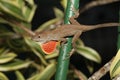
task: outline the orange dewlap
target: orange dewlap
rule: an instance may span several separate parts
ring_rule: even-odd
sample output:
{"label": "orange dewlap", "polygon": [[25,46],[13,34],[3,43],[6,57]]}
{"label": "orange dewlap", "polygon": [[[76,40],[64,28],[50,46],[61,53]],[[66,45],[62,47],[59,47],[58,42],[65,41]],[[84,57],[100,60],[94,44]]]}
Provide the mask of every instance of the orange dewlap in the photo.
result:
{"label": "orange dewlap", "polygon": [[42,44],[41,43],[41,47],[44,53],[47,54],[51,54],[53,51],[54,53],[54,51],[56,48],[58,42],[56,41],[49,41],[49,42]]}

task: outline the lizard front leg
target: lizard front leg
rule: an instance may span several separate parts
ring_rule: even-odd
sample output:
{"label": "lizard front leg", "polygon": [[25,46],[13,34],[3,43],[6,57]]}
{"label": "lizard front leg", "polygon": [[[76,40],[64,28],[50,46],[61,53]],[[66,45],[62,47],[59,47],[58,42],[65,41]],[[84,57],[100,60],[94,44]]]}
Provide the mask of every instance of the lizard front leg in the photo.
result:
{"label": "lizard front leg", "polygon": [[79,14],[79,11],[75,10],[73,6],[73,10],[74,14],[75,15],[71,16],[69,20],[71,24],[76,25],[80,25],[80,23],[74,18],[78,18]]}
{"label": "lizard front leg", "polygon": [[[72,42],[72,46],[73,48],[70,52],[70,56],[74,53],[77,39],[79,38],[82,33],[82,31],[78,31],[73,37]],[[76,20],[74,19],[77,18],[79,15],[79,11],[76,11],[73,7],[73,10],[75,14],[74,16],[70,17],[70,19],[69,19],[71,24],[76,25],[80,25],[80,23]]]}
{"label": "lizard front leg", "polygon": [[76,25],[80,25],[80,23],[76,20],[75,19],[73,16],[71,18],[70,16],[70,20],[69,18],[71,24]]}
{"label": "lizard front leg", "polygon": [[64,44],[68,41],[67,40],[66,38],[61,38],[58,40],[62,42],[62,44]]}
{"label": "lizard front leg", "polygon": [[72,0],[70,0],[70,1],[72,5],[71,7],[72,11],[74,14],[72,17],[74,18],[78,18],[79,14],[79,8],[78,10],[76,9],[75,8],[73,3]]}

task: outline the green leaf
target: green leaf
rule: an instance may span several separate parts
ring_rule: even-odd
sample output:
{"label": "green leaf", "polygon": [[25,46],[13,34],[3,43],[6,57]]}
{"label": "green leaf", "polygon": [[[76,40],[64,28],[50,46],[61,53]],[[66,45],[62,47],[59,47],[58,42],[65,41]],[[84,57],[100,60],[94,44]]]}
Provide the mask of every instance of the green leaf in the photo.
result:
{"label": "green leaf", "polygon": [[9,80],[7,77],[4,73],[0,72],[0,80]]}
{"label": "green leaf", "polygon": [[36,6],[33,2],[33,0],[27,1],[29,0],[24,1],[26,0],[13,0],[15,1],[11,0],[0,0],[0,11],[6,14],[9,14],[7,16],[11,17],[12,15],[13,19],[16,18],[23,21],[30,22],[31,22],[32,19],[36,9]]}
{"label": "green leaf", "polygon": [[38,73],[35,75],[28,79],[26,80],[50,80],[51,76],[52,77],[56,70],[56,63],[52,63],[48,65],[42,72]]}
{"label": "green leaf", "polygon": [[26,0],[29,4],[34,5],[34,1],[32,0]]}
{"label": "green leaf", "polygon": [[61,2],[60,2],[64,9],[66,9],[67,4],[67,0],[61,0]]}
{"label": "green leaf", "polygon": [[45,55],[45,59],[47,60],[48,58],[48,60],[52,59],[56,57],[58,57],[59,53],[55,53],[57,52],[51,54],[49,55]]}
{"label": "green leaf", "polygon": [[49,26],[54,24],[62,20],[64,16],[63,12],[57,8],[54,8],[54,13],[55,11],[56,18],[50,20],[46,22],[39,26],[37,30],[36,31],[36,32],[40,32],[44,30],[50,29],[50,27]]}
{"label": "green leaf", "polygon": [[32,19],[34,15],[36,8],[35,4],[34,6],[30,7],[32,8],[28,7],[23,7],[23,13],[25,17],[25,19],[28,21],[26,22],[31,22]]}
{"label": "green leaf", "polygon": [[61,21],[60,20],[59,18],[54,18],[56,19],[52,19],[46,22],[39,26],[37,30],[34,31],[36,32],[40,32],[49,28],[49,26],[57,22],[57,21]]}
{"label": "green leaf", "polygon": [[25,79],[21,72],[19,71],[15,71],[16,77],[17,75],[17,80],[25,80]]}
{"label": "green leaf", "polygon": [[17,52],[30,51],[28,48],[28,47],[25,42],[24,39],[20,38],[17,38],[13,39],[7,38],[7,40],[6,40],[9,47],[16,51]]}
{"label": "green leaf", "polygon": [[[13,26],[13,30],[17,33],[24,35],[27,34],[26,31],[24,31],[21,27],[20,29],[19,25],[15,25],[10,23],[11,22],[7,22],[12,26]],[[31,29],[31,24],[29,23],[23,22],[19,22],[20,24],[21,25],[28,29]]]}
{"label": "green leaf", "polygon": [[24,18],[23,14],[21,14],[22,10],[18,7],[17,6],[12,4],[6,0],[0,0],[0,6],[2,11],[6,13],[14,16],[18,18],[23,20]]}
{"label": "green leaf", "polygon": [[19,59],[15,60],[12,62],[11,62],[4,64],[0,65],[0,71],[11,71],[20,69],[28,67],[31,63],[31,61],[26,61],[18,60]]}
{"label": "green leaf", "polygon": [[43,54],[43,52],[40,46],[41,45],[27,37],[24,37],[25,42],[27,43],[29,47],[33,49],[33,48],[42,54]]}
{"label": "green leaf", "polygon": [[93,62],[86,59],[85,60],[86,66],[90,73],[92,74],[94,70],[94,66]]}
{"label": "green leaf", "polygon": [[4,54],[9,52],[9,49],[7,49],[3,47],[4,48],[0,48],[0,55]]}
{"label": "green leaf", "polygon": [[0,64],[9,62],[14,59],[17,55],[15,53],[11,52],[9,53],[5,53],[7,54],[0,55]]}
{"label": "green leaf", "polygon": [[41,48],[40,45],[36,42],[26,37],[24,37],[25,41],[27,44],[31,49],[39,58],[44,65],[47,65],[47,63],[44,57],[43,56],[44,53]]}
{"label": "green leaf", "polygon": [[[7,23],[5,19],[4,21],[4,19],[0,17],[0,23]],[[0,12],[0,14],[1,14],[1,13]]]}
{"label": "green leaf", "polygon": [[78,54],[82,55],[83,56],[88,59],[93,61],[99,63],[101,62],[101,58],[98,52],[93,49],[89,47],[81,46],[77,46],[76,50]]}
{"label": "green leaf", "polygon": [[58,18],[63,19],[64,15],[64,13],[59,9],[55,7],[53,8],[55,13],[56,18]]}
{"label": "green leaf", "polygon": [[111,78],[112,78],[118,75],[119,73],[120,75],[120,48],[116,55],[112,63],[111,62],[110,70],[110,74]]}
{"label": "green leaf", "polygon": [[6,27],[9,27],[3,24],[0,24],[0,37],[5,37],[3,38],[9,37],[14,35],[15,34]]}
{"label": "green leaf", "polygon": [[80,39],[79,38],[76,42],[76,46],[85,46],[82,40]]}

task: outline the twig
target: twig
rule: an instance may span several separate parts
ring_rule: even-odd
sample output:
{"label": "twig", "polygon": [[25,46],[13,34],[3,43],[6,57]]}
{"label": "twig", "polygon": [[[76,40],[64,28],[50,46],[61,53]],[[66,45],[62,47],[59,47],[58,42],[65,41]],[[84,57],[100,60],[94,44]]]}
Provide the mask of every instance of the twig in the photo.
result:
{"label": "twig", "polygon": [[75,74],[78,76],[79,80],[84,80],[84,79],[81,73],[80,74],[80,70],[79,72],[72,64],[71,67]]}
{"label": "twig", "polygon": [[36,35],[35,34],[33,31],[27,28],[25,27],[27,26],[25,26],[20,23],[15,21],[11,21],[12,23],[18,26],[22,29],[28,33],[32,36]]}
{"label": "twig", "polygon": [[101,68],[90,77],[89,78],[88,80],[98,80],[103,76],[110,70],[110,66],[113,60],[113,58],[108,62]]}
{"label": "twig", "polygon": [[16,25],[28,33],[32,36],[36,35],[35,34],[33,31],[27,28],[25,28],[27,27],[21,24],[21,23],[14,20],[12,20],[8,18],[2,14],[0,14],[0,18],[1,17],[5,20],[11,23],[8,24]]}
{"label": "twig", "polygon": [[82,8],[80,9],[79,14],[80,14],[89,9],[93,7],[103,5],[115,2],[120,1],[120,0],[96,0],[94,1],[93,1],[87,4]]}

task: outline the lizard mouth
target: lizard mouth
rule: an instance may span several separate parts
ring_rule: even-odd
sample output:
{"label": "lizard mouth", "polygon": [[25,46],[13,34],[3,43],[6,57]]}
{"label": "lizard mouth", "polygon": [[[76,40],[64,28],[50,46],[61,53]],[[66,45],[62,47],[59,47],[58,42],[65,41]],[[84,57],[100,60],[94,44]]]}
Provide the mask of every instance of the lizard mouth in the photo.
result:
{"label": "lizard mouth", "polygon": [[33,36],[32,38],[31,36],[31,40],[38,42],[42,42],[41,41],[40,39]]}

